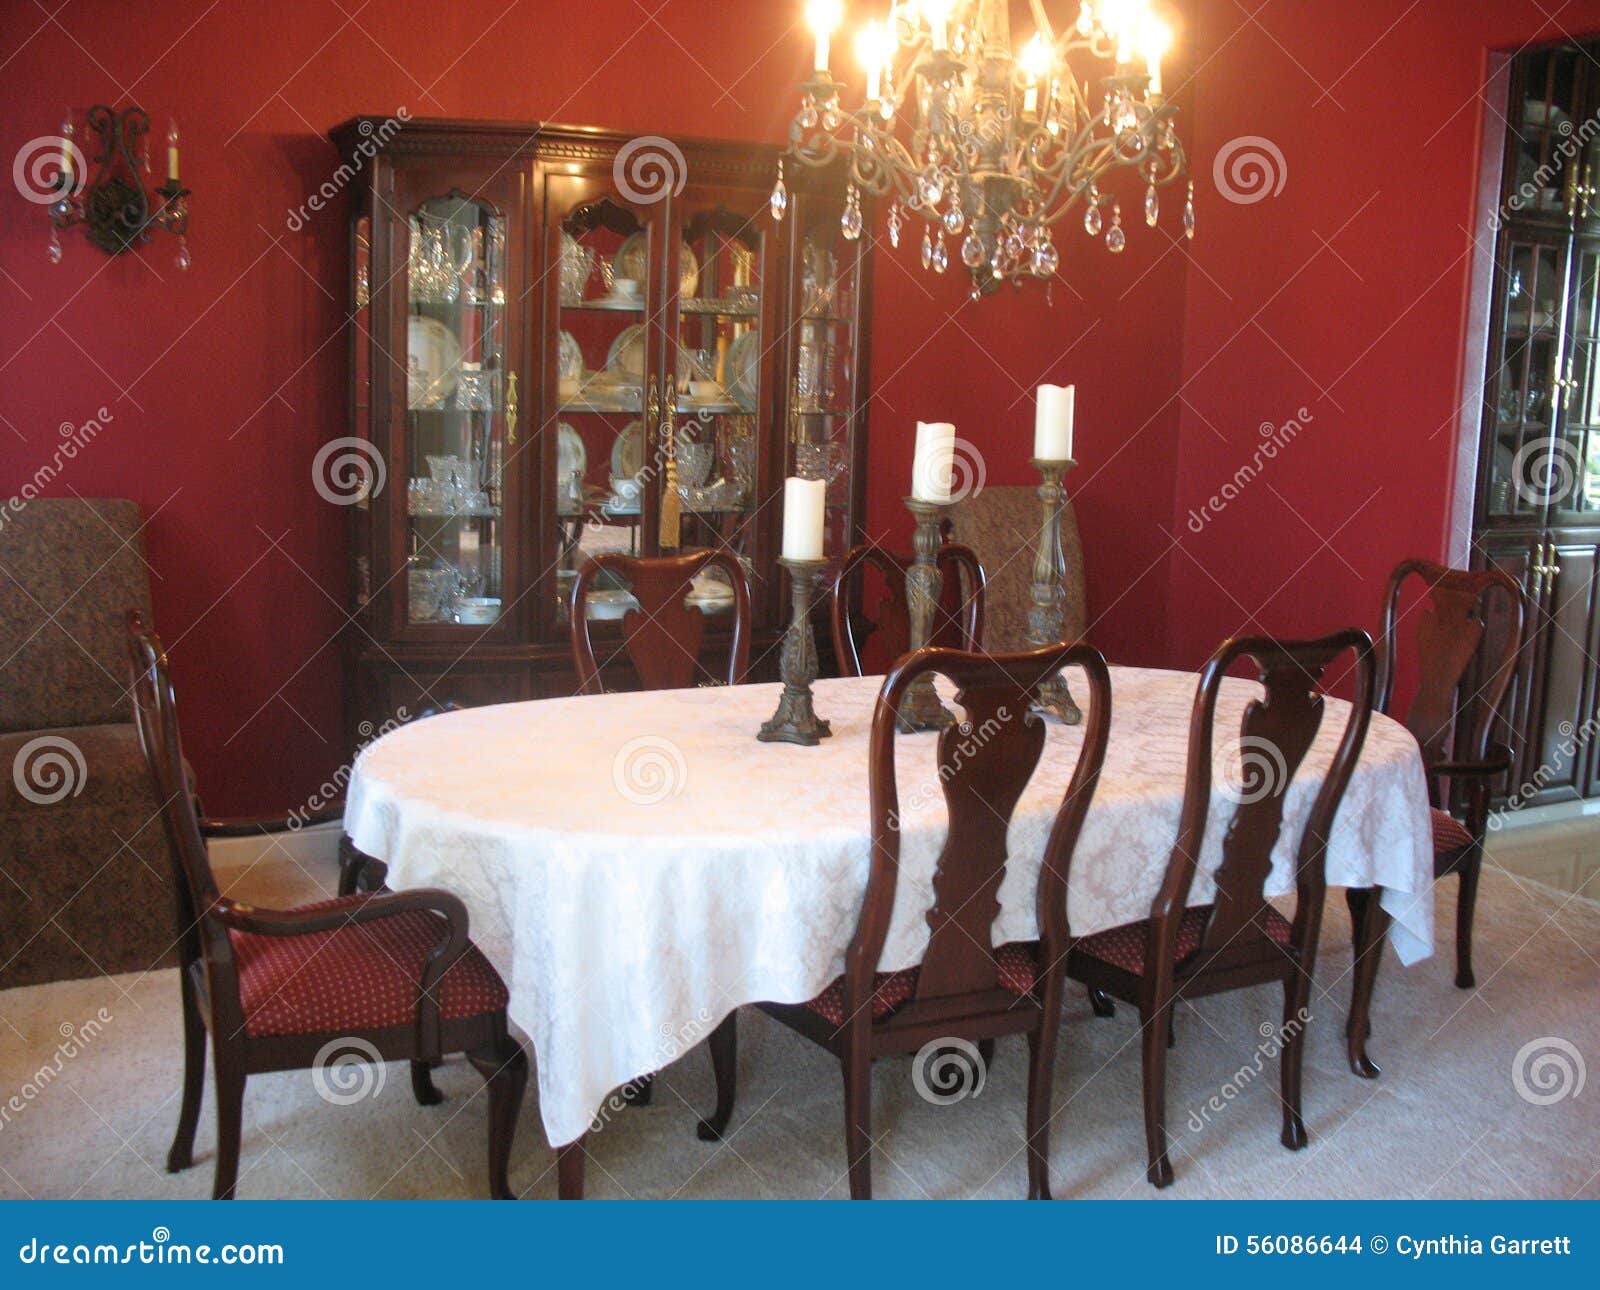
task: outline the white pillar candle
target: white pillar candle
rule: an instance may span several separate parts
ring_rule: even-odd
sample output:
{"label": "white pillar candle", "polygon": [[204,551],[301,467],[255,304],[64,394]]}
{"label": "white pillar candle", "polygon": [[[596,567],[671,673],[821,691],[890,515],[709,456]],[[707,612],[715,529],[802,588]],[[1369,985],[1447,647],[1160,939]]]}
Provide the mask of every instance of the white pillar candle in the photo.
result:
{"label": "white pillar candle", "polygon": [[955,426],[950,423],[917,423],[912,476],[912,496],[915,500],[947,505],[951,501],[955,435]]}
{"label": "white pillar candle", "polygon": [[1063,461],[1072,459],[1075,403],[1075,385],[1059,386],[1046,384],[1038,387],[1036,403],[1036,421],[1034,441],[1034,457],[1039,460]]}
{"label": "white pillar candle", "polygon": [[785,480],[781,554],[784,559],[814,561],[822,559],[826,488],[825,481],[790,477]]}

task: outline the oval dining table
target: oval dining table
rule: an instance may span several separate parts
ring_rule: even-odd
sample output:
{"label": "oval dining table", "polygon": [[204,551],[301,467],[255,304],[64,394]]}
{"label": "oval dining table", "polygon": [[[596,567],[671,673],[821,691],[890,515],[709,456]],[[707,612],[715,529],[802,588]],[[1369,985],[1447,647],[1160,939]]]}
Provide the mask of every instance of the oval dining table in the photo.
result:
{"label": "oval dining table", "polygon": [[[549,1142],[562,1151],[561,1193],[582,1195],[581,1140],[614,1090],[662,1068],[707,1037],[739,1006],[760,1001],[802,1002],[842,974],[869,867],[868,736],[881,677],[818,681],[814,704],[834,732],[817,747],[757,742],[755,732],[776,706],[780,686],[767,684],[546,699],[449,712],[403,725],[368,745],[354,763],[344,826],[356,852],[384,863],[391,888],[447,887],[466,902],[473,939],[507,979],[510,1016],[534,1045],[540,1113]],[[1177,834],[1195,674],[1113,666],[1110,742],[1102,775],[1070,867],[1068,918],[1073,936],[1087,935],[1147,917]],[[1365,923],[1408,965],[1432,953],[1433,853],[1424,774],[1416,741],[1400,724],[1376,714],[1328,840],[1327,884],[1380,895]],[[881,971],[916,965],[926,944],[931,872],[947,825],[932,733],[900,737],[901,877]],[[1045,841],[1082,742],[1082,728],[1048,720],[1045,752],[1013,818],[993,944],[1036,938],[1034,894]],[[1230,678],[1220,694],[1212,809],[1191,904],[1209,903],[1223,829],[1236,801],[1272,775],[1271,751],[1240,746],[1239,721],[1258,684]],[[1292,855],[1349,708],[1329,698],[1319,734],[1289,788],[1267,893],[1292,892]],[[1353,1067],[1376,1075],[1364,1052],[1368,1011],[1381,941],[1358,961],[1347,1031]]]}

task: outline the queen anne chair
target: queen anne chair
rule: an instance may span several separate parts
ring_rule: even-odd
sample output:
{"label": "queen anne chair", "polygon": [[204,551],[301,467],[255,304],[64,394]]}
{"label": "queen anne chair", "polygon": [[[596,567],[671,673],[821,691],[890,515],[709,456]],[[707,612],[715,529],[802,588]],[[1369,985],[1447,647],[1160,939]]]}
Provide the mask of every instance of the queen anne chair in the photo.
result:
{"label": "queen anne chair", "polygon": [[[1067,948],[1066,873],[1104,761],[1111,709],[1110,677],[1101,653],[1082,643],[995,656],[938,648],[923,649],[901,659],[883,683],[874,713],[869,756],[872,845],[866,891],[853,938],[845,954],[845,972],[817,997],[800,1004],[763,1003],[761,1008],[839,1058],[845,1082],[846,1153],[852,1198],[871,1196],[871,1064],[877,1058],[958,1039],[986,1048],[998,1036],[1026,1033],[1031,1051],[1026,1119],[1028,1196],[1048,1200],[1048,1143],[1053,1071]],[[896,971],[879,971],[899,882],[900,849],[896,714],[908,687],[930,672],[953,681],[964,721],[939,733],[936,770],[949,812],[949,831],[933,872],[928,944],[920,965]],[[1088,680],[1089,709],[1080,753],[1049,835],[1035,896],[1040,939],[1036,942],[992,944],[1012,815],[1041,758],[1046,736],[1044,721],[1029,710],[1042,680],[1064,667],[1081,667]],[[719,1114],[733,1106],[732,1062],[718,1069]]]}
{"label": "queen anne chair", "polygon": [[[1522,590],[1510,575],[1496,567],[1475,571],[1452,569],[1418,557],[1401,562],[1390,575],[1384,602],[1381,673],[1377,691],[1378,710],[1397,717],[1395,693],[1400,661],[1400,625],[1402,592],[1409,578],[1421,579],[1427,599],[1414,611],[1415,691],[1401,718],[1421,747],[1431,795],[1436,878],[1453,872],[1459,877],[1456,986],[1469,990],[1475,983],[1471,960],[1473,921],[1492,781],[1510,768],[1510,751],[1490,739],[1522,645],[1526,608]],[[1450,811],[1451,791],[1460,786],[1458,811]],[[1357,894],[1351,913],[1357,916],[1364,894]]]}
{"label": "queen anne chair", "polygon": [[250,1074],[326,1066],[335,1055],[359,1051],[383,1061],[410,1060],[414,1091],[424,1105],[441,1100],[426,1073],[448,1053],[465,1052],[489,1087],[489,1190],[496,1199],[511,1199],[506,1167],[527,1075],[527,1055],[507,1031],[507,988],[470,939],[465,906],[444,890],[349,895],[288,910],[264,910],[220,895],[207,857],[206,836],[184,775],[173,691],[162,646],[135,611],[126,616],[136,726],[176,865],[180,978],[185,1044],[185,1069],[178,1129],[167,1159],[169,1173],[189,1168],[204,1084],[207,1033],[211,1040],[217,1101],[218,1145],[212,1196],[231,1200],[236,1190],[245,1081]]}
{"label": "queen anne chair", "polygon": [[[874,657],[891,662],[910,650],[910,617],[907,593],[907,572],[912,561],[876,545],[866,544],[854,547],[843,560],[834,588],[831,610],[836,657],[843,676],[867,675],[863,660],[870,646]],[[930,643],[975,652],[981,648],[986,574],[980,561],[971,547],[945,541],[938,550],[937,562],[944,581],[940,605],[936,610]],[[870,623],[857,611],[865,594],[869,569],[881,576],[881,593]]]}
{"label": "queen anne chair", "polygon": [[[1202,670],[1192,710],[1186,780],[1178,835],[1149,918],[1075,940],[1067,959],[1068,976],[1138,1007],[1142,1026],[1144,1112],[1149,1157],[1147,1177],[1158,1188],[1173,1182],[1165,1129],[1165,1075],[1173,1009],[1183,999],[1277,981],[1284,989],[1281,1065],[1282,1144],[1295,1151],[1307,1143],[1301,1108],[1301,1073],[1305,1025],[1325,895],[1325,856],[1328,834],[1370,724],[1375,671],[1371,638],[1355,629],[1314,640],[1241,639],[1224,642]],[[1294,851],[1296,900],[1293,918],[1288,920],[1266,901],[1265,888],[1282,828],[1286,793],[1320,727],[1325,704],[1318,686],[1326,668],[1347,650],[1355,653],[1356,690],[1350,716]],[[1218,696],[1228,669],[1246,658],[1253,663],[1265,696],[1247,704],[1236,742],[1247,773],[1223,834],[1213,902],[1189,906],[1212,803],[1213,750]],[[1350,1022],[1365,1026],[1365,1002]]]}

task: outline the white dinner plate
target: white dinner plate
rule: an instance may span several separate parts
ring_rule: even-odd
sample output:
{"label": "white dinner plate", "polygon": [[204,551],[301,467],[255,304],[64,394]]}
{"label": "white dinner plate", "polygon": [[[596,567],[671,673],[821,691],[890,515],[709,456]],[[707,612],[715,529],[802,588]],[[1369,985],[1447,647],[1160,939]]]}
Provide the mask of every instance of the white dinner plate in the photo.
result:
{"label": "white dinner plate", "polygon": [[442,321],[423,315],[412,315],[408,320],[408,406],[412,408],[434,408],[443,404],[456,390],[462,353],[458,338]]}

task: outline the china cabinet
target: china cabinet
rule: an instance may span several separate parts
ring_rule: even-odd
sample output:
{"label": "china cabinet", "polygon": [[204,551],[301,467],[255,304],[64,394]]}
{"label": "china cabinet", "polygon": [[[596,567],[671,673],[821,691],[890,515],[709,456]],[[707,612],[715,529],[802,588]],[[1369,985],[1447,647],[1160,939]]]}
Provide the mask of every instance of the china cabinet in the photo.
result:
{"label": "china cabinet", "polygon": [[1600,637],[1597,554],[1600,550],[1600,129],[1600,46],[1565,45],[1523,52],[1512,61],[1497,245],[1476,496],[1474,550],[1477,561],[1500,566],[1519,580],[1530,604],[1528,642],[1501,717],[1515,762],[1500,795],[1520,806],[1552,804],[1600,794],[1600,742],[1585,736],[1600,698],[1600,680],[1593,662]]}
{"label": "china cabinet", "polygon": [[[414,120],[391,132],[373,118],[356,118],[331,135],[356,174],[351,246],[350,437],[372,480],[354,503],[350,704],[351,741],[430,709],[571,693],[568,600],[579,567],[601,551],[645,555],[721,547],[745,566],[754,598],[754,675],[777,674],[774,653],[787,596],[777,561],[785,474],[828,480],[827,559],[835,564],[862,535],[870,273],[865,242],[843,238],[844,177],[827,172],[792,178],[788,216],[776,222],[768,207],[779,151],[765,146],[628,136],[586,127]],[[585,610],[602,637],[632,604],[627,587],[601,579]],[[708,616],[707,649],[713,649],[732,589],[714,573],[697,583],[691,600]]]}

